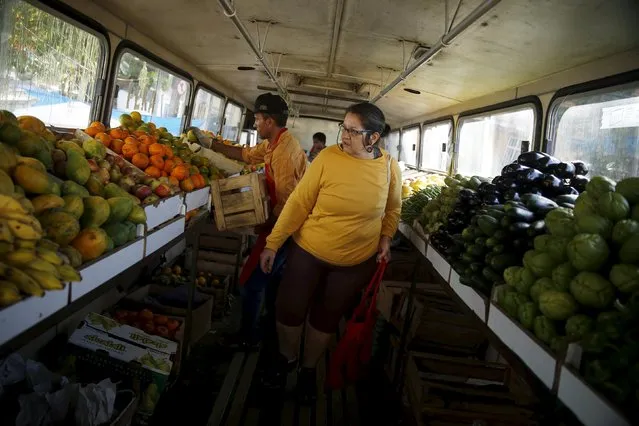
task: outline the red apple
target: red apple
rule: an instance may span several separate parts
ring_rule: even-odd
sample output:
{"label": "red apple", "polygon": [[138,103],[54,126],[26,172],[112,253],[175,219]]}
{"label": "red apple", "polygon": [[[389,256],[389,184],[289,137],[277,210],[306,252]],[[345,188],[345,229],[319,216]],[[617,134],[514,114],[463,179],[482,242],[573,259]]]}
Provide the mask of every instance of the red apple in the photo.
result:
{"label": "red apple", "polygon": [[138,198],[143,201],[152,194],[152,190],[149,186],[145,185],[135,185],[132,190],[132,193]]}
{"label": "red apple", "polygon": [[171,194],[171,190],[169,186],[167,184],[161,183],[154,189],[155,194],[160,197],[163,198],[168,196]]}

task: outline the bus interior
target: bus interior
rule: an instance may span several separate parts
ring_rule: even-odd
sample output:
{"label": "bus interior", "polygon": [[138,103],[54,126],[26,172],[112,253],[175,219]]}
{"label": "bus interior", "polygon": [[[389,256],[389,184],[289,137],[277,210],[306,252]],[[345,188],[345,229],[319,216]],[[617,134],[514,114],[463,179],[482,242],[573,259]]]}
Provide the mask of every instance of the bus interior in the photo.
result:
{"label": "bus interior", "polygon": [[[399,163],[408,195],[419,190],[410,186],[415,180],[497,176],[526,151],[538,151],[565,160],[587,163],[590,176],[605,176],[616,181],[639,175],[639,3],[635,0],[181,0],[0,0],[0,108],[19,116],[34,116],[56,131],[82,129],[97,121],[108,129],[120,127],[122,116],[138,110],[142,120],[178,136],[195,127],[231,144],[252,147],[261,142],[254,126],[254,100],[263,93],[278,93],[289,105],[288,129],[309,152],[315,132],[324,132],[329,146],[339,143],[339,126],[349,105],[369,101],[381,108],[392,130],[382,144]],[[316,407],[302,407],[286,399],[259,409],[252,381],[257,355],[233,352],[218,342],[224,328],[231,327],[240,296],[232,287],[220,302],[225,314],[213,320],[210,332],[182,352],[181,371],[158,401],[155,414],[141,424],[279,425],[355,425],[367,422],[389,425],[625,425],[638,421],[569,369],[572,381],[557,379],[569,363],[539,345],[527,350],[532,331],[510,338],[493,322],[490,294],[479,299],[480,309],[459,294],[441,303],[439,286],[451,290],[455,269],[442,273],[443,257],[428,250],[422,260],[413,224],[399,226],[391,282],[406,282],[393,288],[408,312],[422,300],[422,325],[401,327],[388,320],[397,337],[379,332],[376,338],[387,341],[386,357],[364,382],[340,391],[322,391]],[[70,292],[62,307],[46,310],[25,327],[14,316],[1,316],[0,327],[12,329],[0,343],[2,358],[18,352],[25,359],[56,359],[55,353],[90,312],[106,312],[139,287],[153,270],[185,255],[187,264],[210,237],[202,233],[194,244],[185,234],[176,236],[151,258],[120,269],[116,277],[76,299]],[[444,319],[453,339],[469,343],[460,354],[411,350],[406,339],[427,329],[429,306],[435,311],[432,321]],[[454,388],[471,380],[502,384],[508,392]],[[458,373],[458,381],[439,382],[437,376]],[[419,299],[409,301],[421,283],[426,283]],[[639,358],[624,367],[636,375]],[[70,423],[41,423],[22,417],[20,425]],[[468,326],[483,336],[475,345]],[[443,308],[460,305],[458,317]],[[245,250],[245,236],[233,253]],[[527,355],[538,350],[541,355],[531,361]],[[235,260],[229,270],[237,275]]]}

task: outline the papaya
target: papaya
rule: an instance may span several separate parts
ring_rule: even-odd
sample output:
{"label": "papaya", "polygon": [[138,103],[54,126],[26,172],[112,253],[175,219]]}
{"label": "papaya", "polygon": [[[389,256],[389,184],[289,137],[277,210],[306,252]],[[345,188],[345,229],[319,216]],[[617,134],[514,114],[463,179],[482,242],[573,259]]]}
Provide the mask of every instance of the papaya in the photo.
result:
{"label": "papaya", "polygon": [[71,266],[77,269],[82,263],[82,256],[74,247],[70,246],[62,247],[58,250],[68,258]]}
{"label": "papaya", "polygon": [[47,212],[38,218],[48,238],[61,246],[66,246],[80,233],[80,225],[77,219],[68,213],[61,211],[53,211],[51,212]]}
{"label": "papaya", "polygon": [[105,231],[98,227],[89,227],[81,231],[71,243],[72,248],[73,247],[81,254],[83,262],[86,262],[98,258],[107,250],[109,237]]}
{"label": "papaya", "polygon": [[5,122],[0,129],[0,140],[8,144],[13,146],[17,145],[20,140],[22,135],[22,131],[17,124],[10,122]]}
{"label": "papaya", "polygon": [[35,215],[40,215],[49,210],[60,208],[64,207],[65,203],[64,199],[57,195],[51,194],[45,194],[35,197],[30,200],[34,208]]}
{"label": "papaya", "polygon": [[106,147],[100,142],[92,138],[90,138],[83,141],[82,148],[85,152],[88,157],[99,161],[104,159],[106,155]]}
{"label": "papaya", "polygon": [[102,227],[110,238],[112,239],[115,247],[122,246],[128,242],[129,230],[125,224],[121,223],[109,223]]}
{"label": "papaya", "polygon": [[91,175],[85,184],[85,186],[91,195],[96,196],[104,197],[105,195],[104,187],[97,177],[93,175]]}
{"label": "papaya", "polygon": [[132,222],[126,221],[122,223],[127,227],[128,231],[127,241],[132,241],[136,239],[137,237],[137,225],[133,224]]}
{"label": "papaya", "polygon": [[83,154],[81,154],[77,151],[73,150],[69,150],[67,153],[66,173],[67,177],[78,184],[83,185],[87,182],[91,174],[91,170],[89,164]]}
{"label": "papaya", "polygon": [[66,212],[74,217],[79,220],[84,212],[84,206],[82,197],[78,195],[70,194],[62,197],[64,201],[64,205],[62,211]]}
{"label": "papaya", "polygon": [[124,221],[128,217],[132,210],[134,205],[133,201],[128,197],[114,197],[107,200],[109,204],[110,208],[110,214],[108,220],[109,223],[120,222]]}
{"label": "papaya", "polygon": [[0,143],[0,170],[1,170],[9,174],[11,174],[18,163],[18,158],[14,151],[7,145],[1,142]]}
{"label": "papaya", "polygon": [[70,195],[77,195],[83,198],[90,196],[90,194],[87,189],[75,182],[70,180],[68,180],[62,183],[61,191],[63,196]]}
{"label": "papaya", "polygon": [[19,156],[18,158],[17,156],[17,164],[23,164],[30,167],[42,172],[42,173],[46,173],[47,171],[45,166],[42,162],[35,158],[27,157],[23,156]]}
{"label": "papaya", "polygon": [[105,198],[109,199],[115,197],[123,197],[128,195],[130,194],[116,184],[112,182],[110,182],[104,186]]}
{"label": "papaya", "polygon": [[12,195],[15,190],[15,186],[11,178],[4,170],[0,169],[0,194],[8,195]]}
{"label": "papaya", "polygon": [[68,155],[69,151],[74,151],[80,153],[84,158],[85,154],[83,148],[75,142],[67,140],[61,140],[57,142],[56,141],[55,147],[63,151]]}
{"label": "papaya", "polygon": [[134,224],[145,224],[147,219],[146,214],[144,208],[139,205],[134,205],[129,214],[127,218],[127,220],[133,223]]}
{"label": "papaya", "polygon": [[52,193],[53,187],[51,182],[47,174],[23,164],[16,166],[13,175],[13,180],[19,185],[28,193],[39,194],[45,194]]}
{"label": "papaya", "polygon": [[41,135],[45,134],[46,127],[44,123],[39,119],[33,116],[19,116],[17,120],[19,127],[24,131],[30,131],[36,134]]}
{"label": "papaya", "polygon": [[110,207],[108,202],[104,198],[97,196],[91,196],[83,198],[84,211],[80,221],[82,228],[94,227],[98,227],[105,223],[110,214]]}

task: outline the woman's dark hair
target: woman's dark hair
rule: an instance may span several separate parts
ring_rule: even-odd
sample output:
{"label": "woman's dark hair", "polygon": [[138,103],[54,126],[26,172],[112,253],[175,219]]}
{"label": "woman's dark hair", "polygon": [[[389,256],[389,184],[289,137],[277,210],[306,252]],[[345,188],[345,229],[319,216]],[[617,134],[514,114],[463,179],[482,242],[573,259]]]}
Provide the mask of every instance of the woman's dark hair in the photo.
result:
{"label": "woman's dark hair", "polygon": [[385,137],[391,130],[390,126],[386,123],[384,114],[378,107],[371,103],[365,102],[352,105],[345,112],[354,114],[358,116],[364,128],[373,132],[379,133],[381,137]]}
{"label": "woman's dark hair", "polygon": [[325,134],[321,132],[317,132],[312,136],[313,140],[316,140],[324,144],[326,144],[326,136]]}

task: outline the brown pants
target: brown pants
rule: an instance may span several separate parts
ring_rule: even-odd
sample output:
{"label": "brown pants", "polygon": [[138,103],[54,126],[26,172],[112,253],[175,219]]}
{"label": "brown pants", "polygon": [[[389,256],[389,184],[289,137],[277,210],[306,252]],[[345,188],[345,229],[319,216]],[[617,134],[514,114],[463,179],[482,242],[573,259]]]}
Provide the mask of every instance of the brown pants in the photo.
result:
{"label": "brown pants", "polygon": [[296,244],[292,243],[281,283],[278,292],[276,304],[276,316],[279,323],[293,327],[302,325],[310,308],[310,317],[309,321],[312,327],[324,333],[334,333],[341,318],[359,295],[361,290],[370,282],[376,270],[376,255],[357,265],[347,267],[335,266],[319,260]]}

